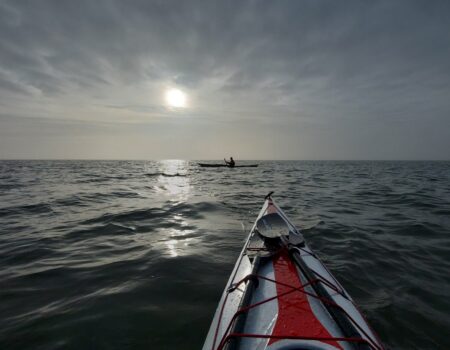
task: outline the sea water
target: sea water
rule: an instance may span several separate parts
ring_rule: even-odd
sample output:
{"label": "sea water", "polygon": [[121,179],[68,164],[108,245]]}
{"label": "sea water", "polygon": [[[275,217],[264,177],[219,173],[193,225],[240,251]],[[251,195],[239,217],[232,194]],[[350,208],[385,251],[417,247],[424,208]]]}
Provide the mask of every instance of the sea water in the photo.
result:
{"label": "sea water", "polygon": [[450,162],[433,162],[261,161],[258,168],[199,168],[195,161],[170,160],[166,161],[0,161],[0,349],[200,349],[221,294],[243,244],[268,192],[275,191],[274,198],[303,233],[308,242],[354,299],[388,348],[393,349],[450,349]]}

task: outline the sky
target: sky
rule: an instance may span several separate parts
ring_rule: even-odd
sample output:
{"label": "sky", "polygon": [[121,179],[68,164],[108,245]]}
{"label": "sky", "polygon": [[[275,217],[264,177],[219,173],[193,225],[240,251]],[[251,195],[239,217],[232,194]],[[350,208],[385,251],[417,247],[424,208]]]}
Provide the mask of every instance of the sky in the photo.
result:
{"label": "sky", "polygon": [[[323,0],[262,1],[228,0],[219,1],[55,0],[0,0],[0,159],[220,159],[231,156],[237,159],[373,160],[392,159],[417,160],[450,160],[450,0],[327,1]],[[187,99],[185,107],[172,107],[164,97],[172,88],[182,91]]]}

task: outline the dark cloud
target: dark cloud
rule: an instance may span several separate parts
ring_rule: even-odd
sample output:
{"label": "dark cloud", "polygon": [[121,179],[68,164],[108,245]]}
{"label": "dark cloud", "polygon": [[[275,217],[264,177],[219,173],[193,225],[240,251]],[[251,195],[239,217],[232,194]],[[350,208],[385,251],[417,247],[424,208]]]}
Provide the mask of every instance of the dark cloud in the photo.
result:
{"label": "dark cloud", "polygon": [[[357,145],[356,131],[366,130],[368,138],[398,139],[398,148],[393,140],[388,142],[397,158],[414,158],[414,152],[423,147],[427,158],[449,158],[450,140],[450,117],[450,26],[448,1],[316,1],[105,1],[30,1],[0,1],[0,114],[26,117],[47,116],[58,120],[73,119],[88,121],[138,122],[172,115],[161,103],[164,88],[174,85],[190,92],[191,108],[182,113],[188,120],[224,122],[232,120],[236,127],[248,120],[257,125],[252,141],[273,127],[295,139],[291,129],[301,134],[306,129],[317,137],[300,146],[311,150],[307,155],[299,151],[298,157],[314,158],[312,145],[323,141],[324,130],[333,129],[336,133],[327,133],[329,149],[316,157],[325,158],[349,158],[386,157],[383,144],[365,145],[355,154],[349,151],[349,144]],[[401,135],[402,126],[409,135],[419,136],[426,124],[424,136],[435,140],[420,145]],[[201,130],[192,128],[190,138],[197,138]],[[281,154],[292,147],[276,144]],[[249,147],[241,140],[240,148]],[[399,135],[393,136],[392,130],[398,130]]]}

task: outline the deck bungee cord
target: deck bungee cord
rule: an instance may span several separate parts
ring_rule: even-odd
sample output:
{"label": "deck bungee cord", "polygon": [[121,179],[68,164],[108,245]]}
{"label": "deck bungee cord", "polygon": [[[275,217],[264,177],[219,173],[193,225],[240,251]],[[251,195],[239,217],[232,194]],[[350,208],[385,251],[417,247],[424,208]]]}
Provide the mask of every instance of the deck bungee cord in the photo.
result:
{"label": "deck bungee cord", "polygon": [[[227,329],[227,333],[238,317],[251,309],[275,299],[280,298],[296,291],[300,292],[317,299],[324,303],[337,308],[346,314],[347,317],[358,327],[354,320],[340,306],[330,300],[313,294],[302,289],[305,287],[320,282],[325,283],[334,289],[338,293],[342,293],[335,285],[329,285],[327,281],[320,278],[315,279],[300,286],[300,288],[291,285],[276,281],[267,277],[249,274],[228,289],[227,293],[233,292],[236,289],[242,284],[250,280],[256,280],[261,279],[291,288],[291,290],[282,294],[279,294],[254,304],[240,308],[235,314]],[[217,349],[218,350],[222,350],[227,341],[233,338],[244,337],[266,338],[279,339],[293,339],[316,340],[331,340],[352,342],[359,343],[363,343],[369,345],[371,349],[380,350],[384,348],[378,346],[373,340],[371,342],[360,337],[329,337],[297,336],[286,335],[284,336],[274,336],[258,334],[230,333],[223,337]],[[361,328],[360,332],[364,332]]]}

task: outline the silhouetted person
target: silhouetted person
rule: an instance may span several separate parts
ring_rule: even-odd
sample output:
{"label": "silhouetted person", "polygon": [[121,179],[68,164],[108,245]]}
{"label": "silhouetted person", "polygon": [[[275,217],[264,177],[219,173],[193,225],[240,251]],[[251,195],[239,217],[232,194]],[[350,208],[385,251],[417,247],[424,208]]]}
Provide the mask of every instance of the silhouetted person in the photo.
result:
{"label": "silhouetted person", "polygon": [[224,160],[228,167],[229,167],[233,168],[235,165],[235,160],[234,162],[233,157],[230,157],[230,161],[227,161],[225,158]]}

